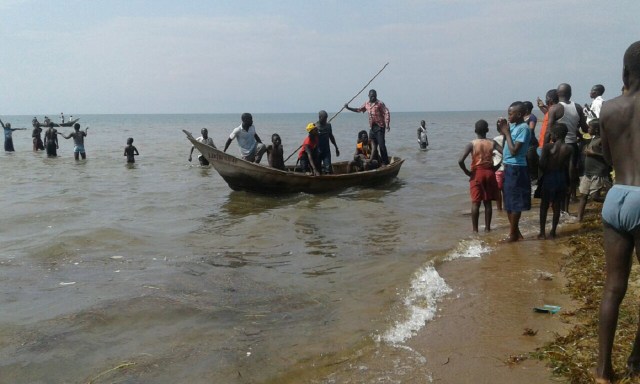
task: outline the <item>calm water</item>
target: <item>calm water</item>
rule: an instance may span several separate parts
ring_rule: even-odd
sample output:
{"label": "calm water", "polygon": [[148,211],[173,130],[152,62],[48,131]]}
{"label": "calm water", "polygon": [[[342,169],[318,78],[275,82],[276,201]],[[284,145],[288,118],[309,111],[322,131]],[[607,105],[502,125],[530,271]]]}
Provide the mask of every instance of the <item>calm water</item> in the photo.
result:
{"label": "calm water", "polygon": [[[30,130],[14,132],[15,153],[0,153],[0,308],[0,383],[68,383],[85,382],[174,383],[347,382],[357,375],[359,382],[392,382],[429,376],[422,367],[425,361],[402,344],[433,317],[438,297],[449,289],[432,267],[436,261],[484,252],[483,243],[470,237],[468,182],[456,163],[465,143],[474,138],[473,123],[481,117],[493,122],[502,112],[452,112],[443,113],[392,113],[392,130],[387,136],[389,153],[407,159],[396,182],[374,189],[352,189],[333,194],[268,197],[232,191],[212,168],[202,168],[187,161],[190,146],[181,129],[198,134],[201,127],[207,127],[217,146],[223,146],[230,131],[239,124],[239,115],[82,115],[80,122],[91,127],[85,142],[88,160],[75,162],[72,155],[73,141],[60,138],[59,159],[31,152]],[[265,142],[276,131],[282,136],[286,156],[301,144],[307,123],[316,120],[316,114],[253,114],[257,132]],[[358,131],[366,125],[366,114],[342,113],[333,122],[336,139],[344,161],[352,156]],[[428,122],[430,151],[419,151],[416,130],[421,118]],[[141,153],[134,167],[126,167],[123,149],[129,136]],[[29,127],[32,116],[2,116],[16,127]],[[363,358],[367,365],[335,367],[352,356]],[[504,217],[494,217],[494,227],[504,226]],[[237,143],[232,143],[229,153],[238,154]]]}

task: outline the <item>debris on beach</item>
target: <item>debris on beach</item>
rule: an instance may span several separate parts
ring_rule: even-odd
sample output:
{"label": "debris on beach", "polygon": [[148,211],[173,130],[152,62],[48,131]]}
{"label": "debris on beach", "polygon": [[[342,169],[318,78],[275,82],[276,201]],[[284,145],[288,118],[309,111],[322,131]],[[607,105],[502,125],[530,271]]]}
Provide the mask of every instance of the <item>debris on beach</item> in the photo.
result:
{"label": "debris on beach", "polygon": [[538,331],[539,330],[535,330],[535,332],[533,329],[526,327],[524,330],[523,335],[526,336],[533,336],[537,335]]}

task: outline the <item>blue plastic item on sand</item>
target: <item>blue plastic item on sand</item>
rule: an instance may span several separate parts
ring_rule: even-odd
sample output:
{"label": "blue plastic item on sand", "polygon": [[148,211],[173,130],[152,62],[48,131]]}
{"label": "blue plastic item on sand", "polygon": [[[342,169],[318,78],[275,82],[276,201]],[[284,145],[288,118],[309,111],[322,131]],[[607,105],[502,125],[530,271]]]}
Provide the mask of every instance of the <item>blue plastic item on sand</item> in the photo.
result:
{"label": "blue plastic item on sand", "polygon": [[534,307],[534,311],[542,313],[549,313],[554,314],[560,311],[561,307],[560,306],[550,305],[544,305],[540,307]]}

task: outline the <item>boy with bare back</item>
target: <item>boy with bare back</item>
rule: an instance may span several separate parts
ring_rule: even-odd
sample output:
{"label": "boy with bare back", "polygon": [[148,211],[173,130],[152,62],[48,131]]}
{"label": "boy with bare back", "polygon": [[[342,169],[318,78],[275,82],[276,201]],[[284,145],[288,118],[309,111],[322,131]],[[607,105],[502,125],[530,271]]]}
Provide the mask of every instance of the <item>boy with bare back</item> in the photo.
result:
{"label": "boy with bare back", "polygon": [[575,155],[572,147],[564,142],[568,132],[567,124],[561,123],[556,123],[551,129],[550,136],[551,142],[544,145],[539,162],[539,166],[543,173],[540,189],[542,188],[540,208],[540,232],[537,239],[546,239],[545,228],[548,209],[550,204],[553,210],[552,227],[549,234],[551,238],[556,238],[556,231],[560,216],[561,208],[567,198],[573,169],[571,161]]}
{"label": "boy with bare back", "polygon": [[[495,141],[485,138],[488,131],[488,123],[484,120],[480,120],[475,123],[475,131],[477,138],[469,143],[465,148],[459,160],[458,164],[465,174],[470,177],[471,211],[472,224],[473,232],[478,232],[479,210],[482,202],[485,209],[485,232],[489,232],[492,218],[492,201],[498,199],[499,191],[495,175],[495,171],[499,166],[494,166],[493,155],[494,150],[502,150]],[[465,159],[471,154],[472,158],[470,171],[466,168]]]}
{"label": "boy with bare back", "polygon": [[[635,247],[637,259],[640,259],[640,150],[640,102],[640,40],[630,46],[624,54],[623,71],[624,94],[604,103],[600,115],[600,123],[603,155],[606,161],[613,166],[616,175],[615,184],[607,194],[602,211],[602,217],[604,228],[604,243],[606,276],[599,316],[599,353],[596,371],[596,383],[612,383],[615,378],[612,363],[612,352],[620,305],[625,295],[632,262],[632,257]],[[632,351],[627,361],[627,367],[632,375],[640,375],[640,323]]]}

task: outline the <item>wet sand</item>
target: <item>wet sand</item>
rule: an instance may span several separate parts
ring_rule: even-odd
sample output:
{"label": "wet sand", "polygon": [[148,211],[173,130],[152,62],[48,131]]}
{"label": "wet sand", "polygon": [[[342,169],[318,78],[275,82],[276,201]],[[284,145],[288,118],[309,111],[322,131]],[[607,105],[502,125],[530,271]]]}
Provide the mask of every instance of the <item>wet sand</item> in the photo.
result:
{"label": "wet sand", "polygon": [[[546,241],[530,240],[530,233],[523,242],[497,245],[495,251],[478,259],[459,260],[455,262],[445,263],[438,268],[440,275],[449,283],[454,291],[439,304],[439,316],[406,344],[427,358],[427,370],[431,372],[432,381],[436,383],[459,383],[464,382],[487,383],[539,383],[554,382],[549,369],[541,362],[531,359],[515,363],[518,356],[531,352],[554,338],[555,333],[566,333],[571,326],[563,321],[561,314],[571,311],[575,306],[563,291],[565,280],[561,272],[561,260],[569,251],[565,243],[572,231],[579,227],[576,223],[559,228],[559,239]],[[560,305],[563,309],[557,314],[535,313],[532,308],[544,304]],[[524,335],[526,328],[538,333],[534,335]],[[535,207],[527,216],[537,214]]]}

